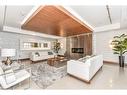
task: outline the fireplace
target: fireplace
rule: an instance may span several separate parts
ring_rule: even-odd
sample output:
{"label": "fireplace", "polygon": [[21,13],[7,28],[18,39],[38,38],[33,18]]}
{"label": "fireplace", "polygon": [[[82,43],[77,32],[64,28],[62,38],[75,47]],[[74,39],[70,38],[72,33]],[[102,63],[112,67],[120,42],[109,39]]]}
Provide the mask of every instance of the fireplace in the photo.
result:
{"label": "fireplace", "polygon": [[84,49],[82,48],[72,48],[72,53],[79,53],[83,54],[84,53]]}

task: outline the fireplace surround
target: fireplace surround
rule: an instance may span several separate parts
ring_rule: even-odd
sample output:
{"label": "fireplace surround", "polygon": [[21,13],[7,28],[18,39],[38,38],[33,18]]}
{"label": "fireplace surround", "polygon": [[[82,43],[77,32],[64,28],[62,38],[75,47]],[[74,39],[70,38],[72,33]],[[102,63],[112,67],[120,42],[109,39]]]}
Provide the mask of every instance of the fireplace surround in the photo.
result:
{"label": "fireplace surround", "polygon": [[91,55],[92,53],[92,33],[85,33],[87,34],[74,36],[68,37],[66,39],[66,45],[67,47],[66,46],[67,53],[67,57],[71,59],[78,59],[87,55]]}

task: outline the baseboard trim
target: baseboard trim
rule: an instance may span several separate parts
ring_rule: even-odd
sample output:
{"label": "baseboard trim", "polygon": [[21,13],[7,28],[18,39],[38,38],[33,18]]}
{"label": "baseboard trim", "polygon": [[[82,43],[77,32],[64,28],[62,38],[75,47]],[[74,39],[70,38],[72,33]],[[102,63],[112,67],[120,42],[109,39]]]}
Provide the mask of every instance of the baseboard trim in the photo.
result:
{"label": "baseboard trim", "polygon": [[[110,61],[104,60],[103,63],[106,64],[110,64],[119,65],[119,63],[117,62]],[[125,66],[127,66],[127,63],[125,63]]]}
{"label": "baseboard trim", "polygon": [[118,64],[118,62],[116,62],[104,60],[103,63],[114,64]]}
{"label": "baseboard trim", "polygon": [[44,61],[47,61],[47,59],[45,59],[43,60],[32,61],[31,59],[32,63],[36,63]]}
{"label": "baseboard trim", "polygon": [[11,61],[16,61],[20,60],[21,61],[30,60],[30,58],[26,58],[22,59],[15,59]]}
{"label": "baseboard trim", "polygon": [[22,59],[18,59],[22,61],[30,60],[30,58],[26,58]]}

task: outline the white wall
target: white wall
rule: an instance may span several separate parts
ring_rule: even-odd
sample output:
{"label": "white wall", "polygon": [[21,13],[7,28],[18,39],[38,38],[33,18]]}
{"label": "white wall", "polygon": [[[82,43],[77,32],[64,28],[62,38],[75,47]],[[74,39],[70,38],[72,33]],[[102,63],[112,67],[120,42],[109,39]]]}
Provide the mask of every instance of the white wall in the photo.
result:
{"label": "white wall", "polygon": [[[104,60],[108,61],[117,62],[118,64],[118,55],[113,54],[113,52],[111,48],[109,46],[110,41],[112,40],[114,36],[123,34],[123,33],[127,34],[127,29],[123,29],[119,30],[114,30],[110,31],[100,32],[94,33],[93,39],[94,53],[99,54],[103,54],[104,58]],[[126,64],[127,62],[127,53],[124,55],[126,55],[125,60]]]}
{"label": "white wall", "polygon": [[32,39],[46,41],[54,41],[54,39],[47,38],[35,36],[26,35],[13,33],[7,32],[0,32],[0,48],[13,48],[17,50],[17,56],[15,56],[21,59],[28,58],[29,58],[29,56],[32,51],[26,50],[20,50],[20,39],[24,39],[28,40]]}

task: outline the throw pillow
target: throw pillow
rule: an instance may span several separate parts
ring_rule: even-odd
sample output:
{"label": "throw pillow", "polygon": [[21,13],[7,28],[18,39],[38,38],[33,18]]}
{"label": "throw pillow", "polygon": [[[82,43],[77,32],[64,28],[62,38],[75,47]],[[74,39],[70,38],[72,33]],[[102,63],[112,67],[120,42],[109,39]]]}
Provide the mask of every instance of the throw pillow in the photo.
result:
{"label": "throw pillow", "polygon": [[40,56],[39,52],[35,52],[35,56],[39,57]]}
{"label": "throw pillow", "polygon": [[53,53],[52,52],[48,52],[48,55],[53,55]]}

